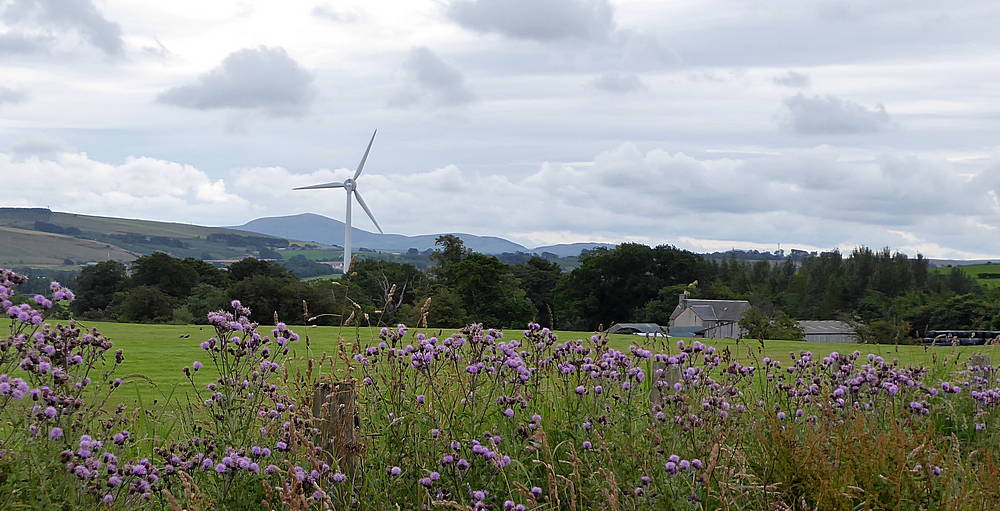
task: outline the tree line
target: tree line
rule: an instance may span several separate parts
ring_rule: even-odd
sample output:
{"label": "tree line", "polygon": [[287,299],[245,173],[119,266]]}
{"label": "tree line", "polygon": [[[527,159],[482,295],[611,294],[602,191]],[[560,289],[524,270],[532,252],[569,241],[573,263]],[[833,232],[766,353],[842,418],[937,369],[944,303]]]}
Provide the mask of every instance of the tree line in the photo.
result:
{"label": "tree line", "polygon": [[74,313],[84,317],[129,321],[195,322],[236,298],[253,308],[260,322],[271,322],[275,313],[287,323],[351,324],[390,324],[401,322],[439,327],[456,327],[472,322],[504,327],[519,327],[531,321],[559,329],[592,330],[618,322],[640,321],[666,324],[682,293],[695,298],[750,300],[755,320],[774,325],[776,334],[791,330],[795,319],[842,319],[865,325],[864,334],[883,341],[921,336],[931,329],[1000,329],[1000,290],[982,288],[958,269],[943,273],[931,271],[926,258],[861,247],[846,255],[833,251],[798,259],[747,261],[731,258],[718,260],[666,245],[652,247],[633,243],[587,251],[580,256],[580,265],[567,273],[546,257],[531,257],[514,264],[468,250],[457,236],[439,236],[431,268],[424,270],[399,262],[364,260],[353,263],[350,274],[337,281],[303,281],[288,268],[277,263],[248,258],[221,269],[196,259],[179,259],[160,253],[138,258],[129,272],[121,263],[105,262],[84,269],[77,279]]}

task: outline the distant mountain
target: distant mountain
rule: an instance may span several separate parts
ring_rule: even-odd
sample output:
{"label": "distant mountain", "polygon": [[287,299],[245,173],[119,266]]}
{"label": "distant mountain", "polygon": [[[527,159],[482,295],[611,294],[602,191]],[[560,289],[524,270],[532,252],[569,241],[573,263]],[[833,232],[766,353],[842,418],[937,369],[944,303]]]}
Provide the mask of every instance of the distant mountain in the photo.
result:
{"label": "distant mountain", "polygon": [[[321,215],[306,213],[297,215],[261,218],[253,220],[243,225],[229,228],[285,238],[342,246],[344,242],[344,223]],[[403,251],[413,248],[422,251],[435,248],[435,241],[440,234],[409,236],[397,234],[378,234],[352,227],[352,243],[355,247],[391,251]],[[489,254],[497,254],[507,252],[532,252],[524,246],[499,237],[481,236],[463,233],[451,233],[462,239],[466,247],[477,252]]]}
{"label": "distant mountain", "polygon": [[559,244],[535,247],[532,251],[537,254],[541,254],[546,252],[554,254],[560,257],[572,257],[579,256],[583,251],[598,248],[604,248],[611,249],[615,247],[615,244],[601,243],[583,242],[579,243]]}

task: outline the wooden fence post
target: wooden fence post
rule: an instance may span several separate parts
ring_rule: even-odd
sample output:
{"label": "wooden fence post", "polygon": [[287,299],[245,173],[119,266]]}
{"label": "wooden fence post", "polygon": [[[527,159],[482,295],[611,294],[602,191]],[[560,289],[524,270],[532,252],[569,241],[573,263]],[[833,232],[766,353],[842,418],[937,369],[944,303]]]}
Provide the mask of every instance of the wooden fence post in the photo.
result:
{"label": "wooden fence post", "polygon": [[318,422],[318,432],[317,443],[331,459],[336,461],[342,472],[353,478],[361,446],[357,438],[357,424],[358,412],[354,382],[321,382],[316,384],[313,402],[313,416]]}
{"label": "wooden fence post", "polygon": [[[650,400],[651,406],[664,406],[666,395],[670,394],[674,392],[674,384],[681,381],[681,366],[674,364],[668,364],[666,361],[654,360],[652,366],[653,371],[650,392]],[[656,373],[660,370],[660,374]]]}

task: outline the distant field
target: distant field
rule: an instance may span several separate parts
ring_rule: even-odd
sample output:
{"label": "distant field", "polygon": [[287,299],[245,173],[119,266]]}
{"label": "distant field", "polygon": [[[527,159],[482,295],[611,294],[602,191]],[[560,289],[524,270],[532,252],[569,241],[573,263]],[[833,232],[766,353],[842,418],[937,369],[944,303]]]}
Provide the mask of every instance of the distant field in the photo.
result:
{"label": "distant field", "polygon": [[[113,342],[116,348],[122,348],[126,357],[118,376],[129,375],[129,383],[118,394],[118,399],[130,401],[140,399],[147,404],[155,400],[162,401],[173,392],[184,391],[187,387],[182,371],[197,359],[207,365],[203,371],[208,371],[210,366],[198,344],[215,334],[211,327],[194,325],[150,325],[94,322],[85,322],[86,327],[97,328]],[[766,341],[762,351],[758,341],[702,340],[722,350],[728,349],[734,359],[749,362],[766,357],[787,360],[789,354],[808,350],[821,357],[835,351],[843,353],[858,350],[864,353],[873,353],[911,365],[936,365],[955,355],[964,360],[975,353],[984,353],[1000,361],[1000,346],[955,348],[949,347],[927,348],[919,346],[859,345],[812,343],[793,341]],[[310,327],[291,327],[304,337],[296,347],[296,355],[299,359],[292,367],[303,367],[305,359],[337,354],[339,342],[369,346],[378,335],[378,328]],[[671,350],[676,353],[676,339],[649,340],[634,335],[612,335],[611,344],[615,349],[626,350],[633,344],[664,352]],[[591,332],[557,332],[561,341],[590,338]],[[428,335],[449,336],[453,330],[429,329],[413,329],[411,333],[421,331]],[[520,330],[507,331],[507,337],[520,338]]]}
{"label": "distant field", "polygon": [[[11,266],[26,266],[62,269],[66,267],[64,261],[68,259],[75,262],[105,260],[131,261],[137,258],[136,254],[111,244],[63,235],[10,227],[0,227],[0,261]],[[70,266],[71,269],[79,266]]]}
{"label": "distant field", "polygon": [[[976,265],[970,265],[954,266],[977,281],[982,287],[993,287],[1000,286],[1000,264],[980,264]],[[943,274],[950,272],[953,268],[944,267],[946,268],[937,268],[931,271]],[[994,274],[998,277],[990,278],[980,278],[979,274]]]}
{"label": "distant field", "polygon": [[310,260],[315,261],[335,261],[343,259],[343,249],[318,249],[312,250],[290,249],[286,249],[279,251],[284,259],[289,259],[298,255],[301,255]]}

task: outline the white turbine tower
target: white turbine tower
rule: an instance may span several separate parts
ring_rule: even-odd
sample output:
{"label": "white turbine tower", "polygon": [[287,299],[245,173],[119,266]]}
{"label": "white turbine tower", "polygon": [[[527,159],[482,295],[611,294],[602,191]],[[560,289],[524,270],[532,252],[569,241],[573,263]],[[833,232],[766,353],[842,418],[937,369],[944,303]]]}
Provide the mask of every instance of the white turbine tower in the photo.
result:
{"label": "white turbine tower", "polygon": [[360,194],[357,189],[357,180],[362,172],[377,131],[376,129],[352,178],[347,179],[342,182],[334,182],[295,188],[294,190],[336,188],[344,188],[347,193],[345,226],[344,245],[344,263],[343,270],[345,276],[349,273],[351,258],[352,200],[353,195],[372,221],[379,232],[384,234],[381,228]]}

